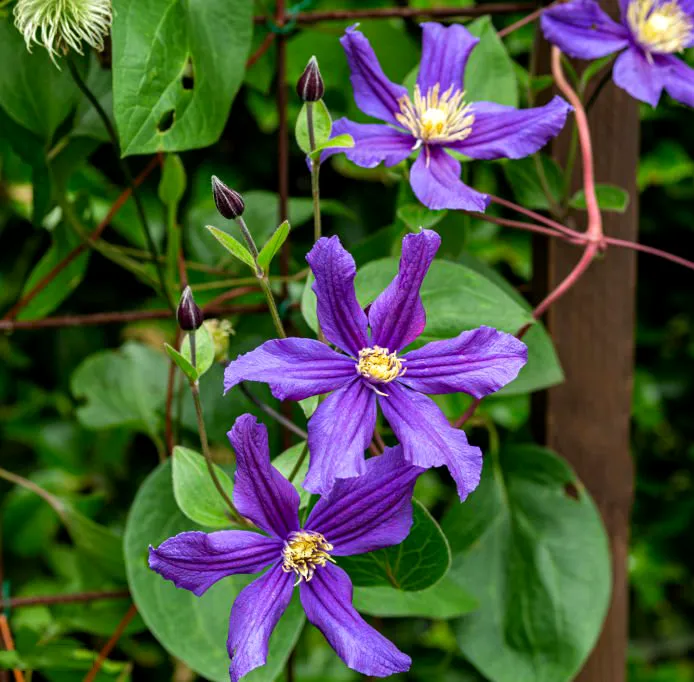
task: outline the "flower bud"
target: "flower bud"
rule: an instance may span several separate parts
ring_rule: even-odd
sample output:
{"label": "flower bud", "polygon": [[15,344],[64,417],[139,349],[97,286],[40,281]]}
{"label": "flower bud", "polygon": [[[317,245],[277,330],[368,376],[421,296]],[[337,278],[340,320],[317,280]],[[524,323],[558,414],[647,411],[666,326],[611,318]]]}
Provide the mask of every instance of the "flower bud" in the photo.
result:
{"label": "flower bud", "polygon": [[204,318],[202,310],[198,307],[194,300],[192,292],[188,285],[184,290],[179,303],[176,313],[179,326],[182,330],[188,332],[197,330],[203,323]]}
{"label": "flower bud", "polygon": [[312,56],[308,63],[297,84],[297,92],[300,98],[305,102],[315,102],[323,98],[325,89],[323,80],[321,75],[316,57]]}
{"label": "flower bud", "polygon": [[231,220],[242,216],[245,208],[244,202],[240,194],[227,186],[215,176],[212,176],[212,188],[214,200],[218,211],[224,218]]}

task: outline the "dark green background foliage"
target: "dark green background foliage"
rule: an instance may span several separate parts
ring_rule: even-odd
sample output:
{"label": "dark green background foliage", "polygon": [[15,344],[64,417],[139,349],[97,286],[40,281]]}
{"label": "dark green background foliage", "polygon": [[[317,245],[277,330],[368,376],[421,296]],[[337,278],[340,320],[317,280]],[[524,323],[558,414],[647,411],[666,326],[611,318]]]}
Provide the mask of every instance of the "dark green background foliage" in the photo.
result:
{"label": "dark green background foliage", "polygon": [[[32,481],[44,496],[0,480],[1,550],[5,596],[35,596],[130,587],[139,610],[97,679],[106,680],[228,679],[225,643],[229,606],[248,578],[224,580],[201,599],[176,589],[146,568],[146,548],[181,530],[230,527],[202,460],[193,406],[183,381],[174,382],[173,423],[178,448],[166,462],[165,416],[170,362],[163,343],[175,344],[175,323],[165,320],[20,331],[0,334],[0,466]],[[564,380],[547,331],[538,325],[527,335],[531,361],[516,382],[483,404],[466,431],[486,452],[483,482],[462,507],[445,472],[429,471],[417,483],[413,534],[400,547],[341,561],[354,580],[356,607],[415,660],[406,679],[460,682],[561,682],[572,679],[598,635],[610,591],[606,541],[595,506],[562,458],[531,443],[529,394]],[[247,225],[262,245],[278,226],[274,44],[247,72],[243,64],[267,36],[268,26],[251,22],[270,3],[229,0],[194,2],[114,0],[113,38],[108,58],[80,57],[75,64],[117,126],[123,155],[133,175],[139,173],[155,152],[171,153],[143,184],[141,194],[171,296],[180,292],[174,248],[180,235],[196,299],[203,304],[232,288],[255,283],[248,268],[221,249],[205,225],[239,236],[215,211],[209,183],[213,173],[245,195]],[[688,531],[694,521],[694,423],[690,415],[694,397],[694,313],[690,272],[644,257],[640,268],[633,442],[638,484],[629,567],[633,600],[629,680],[636,682],[693,682],[694,562]],[[100,121],[64,68],[57,71],[39,46],[29,56],[5,6],[0,13],[0,312],[5,313],[94,229],[126,186],[121,167]],[[362,170],[337,155],[321,172],[325,234],[338,234],[358,261],[357,294],[367,305],[394,274],[401,237],[422,224],[441,232],[443,245],[422,290],[429,322],[421,341],[447,338],[484,323],[513,333],[531,318],[525,299],[532,273],[530,237],[452,212],[431,212],[418,205],[399,168]],[[128,200],[101,237],[20,312],[19,321],[110,311],[141,311],[166,307],[132,200]],[[691,242],[694,166],[691,112],[670,102],[655,111],[643,109],[643,150],[639,174],[642,241],[681,254]],[[0,652],[0,668],[34,668],[34,681],[79,682],[130,605],[123,598],[85,604],[17,609],[9,613],[18,653]],[[527,69],[534,28],[530,25],[501,42],[495,31],[519,17],[467,22],[482,40],[467,69],[467,96],[527,107],[529,86],[538,94],[548,79],[529,79]],[[251,411],[267,424],[276,465],[287,475],[303,447],[296,436],[288,436],[237,389],[222,398],[222,365],[215,362],[201,379],[202,398],[219,478],[231,493],[234,460],[225,435],[238,415]],[[317,55],[326,84],[325,102],[333,115],[365,120],[353,103],[346,62],[338,40],[346,24],[328,23],[290,32],[287,45],[290,131],[301,108],[293,88],[310,55]],[[280,312],[293,334],[310,335],[315,327],[315,301],[305,287],[305,255],[312,243],[310,184],[304,154],[290,141],[290,275]],[[287,656],[296,643],[295,679],[301,682],[345,682],[360,677],[343,666],[294,601],[272,640],[268,666],[247,676],[255,682],[283,679]],[[534,161],[464,164],[465,181],[479,189],[514,198],[530,208],[547,209]],[[409,20],[366,21],[362,25],[390,78],[411,85],[419,56],[419,27]],[[276,335],[268,315],[233,313],[229,353],[233,357]],[[465,396],[446,396],[438,402],[451,419],[470,404]],[[608,188],[599,193],[604,209],[623,211],[623,194]],[[309,9],[364,8],[358,0],[301,3]],[[541,157],[550,188],[561,188],[560,170]],[[409,0],[410,7],[461,6],[460,0]],[[232,302],[259,305],[264,298],[253,290]],[[277,407],[265,386],[253,385],[256,397]],[[306,415],[294,404],[289,415],[303,429]],[[152,40],[153,22],[163,15],[162,40]],[[378,425],[387,443],[395,442],[386,424]],[[280,274],[276,257],[269,272]],[[581,210],[580,194],[570,204]]]}

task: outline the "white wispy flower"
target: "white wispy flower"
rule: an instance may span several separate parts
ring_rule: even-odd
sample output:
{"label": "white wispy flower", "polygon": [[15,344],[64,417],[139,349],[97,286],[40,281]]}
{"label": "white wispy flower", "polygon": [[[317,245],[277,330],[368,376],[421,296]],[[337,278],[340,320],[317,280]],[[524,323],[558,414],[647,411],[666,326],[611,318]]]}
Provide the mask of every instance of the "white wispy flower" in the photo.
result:
{"label": "white wispy flower", "polygon": [[23,35],[29,52],[33,42],[45,47],[56,65],[56,57],[73,50],[81,54],[83,41],[100,52],[104,49],[104,39],[109,32],[112,18],[111,0],[18,0],[14,10],[15,24]]}

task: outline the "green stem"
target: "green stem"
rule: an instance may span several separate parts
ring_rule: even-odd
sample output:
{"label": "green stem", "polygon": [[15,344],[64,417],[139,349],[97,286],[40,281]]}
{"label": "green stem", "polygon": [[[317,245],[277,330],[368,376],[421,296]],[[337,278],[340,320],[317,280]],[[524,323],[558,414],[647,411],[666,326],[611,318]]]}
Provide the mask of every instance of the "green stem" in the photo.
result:
{"label": "green stem", "polygon": [[131,191],[146,242],[156,269],[158,278],[162,293],[171,309],[175,311],[175,306],[167,287],[162,265],[159,261],[159,256],[157,248],[154,242],[141,199],[135,185],[128,166],[121,157],[119,138],[106,112],[96,97],[90,89],[80,74],[72,58],[68,58],[67,62],[69,71],[75,83],[91,104],[102,121],[109,137],[115,149],[119,166],[127,184]]}
{"label": "green stem", "polygon": [[270,286],[267,276],[263,275],[258,278],[258,279],[267,301],[274,325],[280,338],[288,338],[285,330],[277,308],[273,293]]}
{"label": "green stem", "polygon": [[235,220],[240,229],[244,240],[252,256],[257,265],[257,260],[259,253],[257,246],[247,225],[242,216],[240,216]]}
{"label": "green stem", "polygon": [[[209,446],[208,438],[203,414],[198,381],[190,381],[191,391],[195,408],[198,428],[203,453],[212,482],[228,507],[231,513],[232,519],[237,523],[243,525],[247,525],[243,518],[224,489],[216,473]],[[196,351],[195,332],[190,332],[189,337],[191,356],[191,363],[195,368],[196,362]]]}
{"label": "green stem", "polygon": [[293,468],[288,477],[288,480],[291,484],[298,473],[308,453],[308,442],[306,442]]}

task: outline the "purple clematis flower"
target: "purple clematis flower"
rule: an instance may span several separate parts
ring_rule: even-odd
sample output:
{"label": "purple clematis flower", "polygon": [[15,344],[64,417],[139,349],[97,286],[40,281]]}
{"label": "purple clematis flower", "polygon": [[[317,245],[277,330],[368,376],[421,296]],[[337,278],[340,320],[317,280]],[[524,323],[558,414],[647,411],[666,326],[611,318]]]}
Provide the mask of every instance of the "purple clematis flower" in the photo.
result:
{"label": "purple clematis flower", "polygon": [[248,531],[184,532],[163,542],[157,549],[150,547],[149,566],[163,577],[199,596],[223,577],[236,574],[252,574],[269,567],[267,571],[241,591],[233,604],[227,645],[231,659],[230,678],[234,682],[266,662],[270,636],[290,602],[294,587],[299,584],[300,598],[309,621],[316,626],[347,665],[365,675],[383,677],[410,669],[411,659],[364,621],[352,605],[352,585],[347,573],[336,565],[333,558],[365,553],[403,542],[412,526],[411,498],[416,480],[422,469],[404,464],[400,448],[388,449],[382,456],[369,460],[363,477],[340,482],[329,497],[320,498],[302,528],[299,521],[299,497],[294,487],[271,465],[266,428],[247,413],[239,418],[228,435],[238,457],[233,500],[240,513],[268,535]]}
{"label": "purple clematis flower", "polygon": [[545,37],[570,56],[583,59],[597,59],[620,51],[614,65],[613,74],[614,83],[636,99],[656,106],[664,89],[675,99],[689,106],[694,106],[694,70],[673,54],[694,45],[694,5],[691,0],[620,0],[621,18],[619,23],[611,19],[594,0],[573,0],[547,9],[542,15],[541,24]]}
{"label": "purple clematis flower", "polygon": [[369,42],[360,31],[350,28],[341,39],[349,65],[356,104],[365,113],[382,121],[387,125],[355,123],[345,118],[334,121],[333,135],[350,134],[355,142],[354,148],[330,150],[324,156],[343,151],[350,160],[359,166],[371,168],[384,161],[386,166],[393,166],[406,159],[415,149],[420,151],[410,171],[410,183],[417,198],[430,209],[458,209],[484,211],[489,203],[489,197],[470,188],[460,181],[461,164],[445,150],[455,151],[474,159],[522,158],[534,153],[560,132],[572,107],[558,96],[544,107],[523,110],[488,102],[466,102],[462,76],[469,56],[479,40],[460,25],[452,25],[447,28],[437,23],[424,23],[422,57],[413,98],[404,86],[392,83],[385,75]]}
{"label": "purple clematis flower", "polygon": [[442,241],[436,232],[425,230],[404,237],[399,273],[365,313],[357,302],[354,285],[356,265],[337,237],[321,238],[306,257],[315,277],[314,290],[317,296],[317,316],[326,338],[345,353],[340,353],[313,339],[292,338],[272,340],[231,362],[225,370],[225,391],[245,380],[267,382],[276,398],[296,400],[334,391],[316,410],[308,423],[310,464],[304,487],[312,492],[328,493],[337,480],[360,476],[367,470],[363,452],[370,443],[376,422],[378,403],[401,444],[405,461],[422,468],[446,466],[456,482],[461,501],[478,485],[481,468],[481,451],[469,445],[464,431],[451,427],[441,410],[425,393],[436,394],[464,392],[481,399],[513,380],[527,360],[527,346],[511,335],[486,327],[465,332],[450,340],[435,341],[401,356],[400,351],[418,338],[426,325],[425,311],[419,295],[420,286]]}

